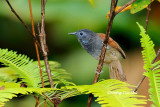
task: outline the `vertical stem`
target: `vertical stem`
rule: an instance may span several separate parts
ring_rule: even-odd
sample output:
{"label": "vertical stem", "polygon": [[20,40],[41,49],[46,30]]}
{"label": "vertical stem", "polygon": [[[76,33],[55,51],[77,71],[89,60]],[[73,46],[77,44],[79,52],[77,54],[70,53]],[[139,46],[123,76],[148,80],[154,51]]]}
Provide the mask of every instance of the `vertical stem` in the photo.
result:
{"label": "vertical stem", "polygon": [[[39,67],[40,73],[41,78],[42,88],[44,88],[43,76],[42,72],[42,68],[40,62],[40,58],[37,44],[38,43],[34,42],[36,50],[37,58]],[[36,37],[34,25],[34,22],[32,12],[31,0],[29,0],[29,4],[30,14],[31,18],[32,30],[34,37]],[[36,102],[37,100],[37,102],[35,106],[36,107],[37,107],[37,106],[39,103],[39,98],[37,98]],[[45,107],[47,107],[47,104],[45,99],[44,101]],[[36,98],[34,95],[35,99],[36,99]],[[41,107],[41,106],[40,105],[40,107]]]}
{"label": "vertical stem", "polygon": [[[103,67],[104,58],[105,58],[106,49],[110,33],[112,26],[113,20],[115,16],[115,10],[118,0],[111,0],[111,6],[109,19],[108,24],[107,31],[106,29],[106,34],[103,47],[102,48],[100,57],[99,62],[97,68],[97,72],[99,72],[95,74],[95,78],[94,79],[93,84],[97,82],[99,78],[100,73]],[[91,107],[92,99],[93,99],[93,95],[91,94],[90,93],[88,99],[87,103],[87,107]]]}
{"label": "vertical stem", "polygon": [[147,17],[146,17],[145,30],[147,34],[148,21],[149,19],[149,14],[151,10],[151,2],[148,6]]}
{"label": "vertical stem", "polygon": [[[39,66],[41,78],[42,87],[44,88],[44,84],[43,79],[42,70],[40,62],[40,58],[37,44],[38,43],[34,42],[36,50],[37,58]],[[29,0],[30,16],[31,16],[31,17],[32,30],[34,37],[36,37],[35,32],[34,24],[32,12],[31,1],[32,0]]]}
{"label": "vertical stem", "polygon": [[46,68],[46,72],[47,72],[50,84],[51,87],[53,87],[53,82],[51,74],[51,72],[48,60],[48,48],[46,43],[46,39],[45,26],[45,0],[41,0],[41,31],[39,35],[40,37],[40,44],[41,42],[42,51],[43,55]]}

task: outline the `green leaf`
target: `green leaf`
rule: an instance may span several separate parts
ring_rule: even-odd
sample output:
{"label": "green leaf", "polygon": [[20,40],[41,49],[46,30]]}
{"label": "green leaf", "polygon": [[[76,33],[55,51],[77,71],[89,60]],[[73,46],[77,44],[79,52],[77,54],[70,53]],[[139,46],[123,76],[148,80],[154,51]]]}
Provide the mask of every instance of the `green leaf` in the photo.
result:
{"label": "green leaf", "polygon": [[150,86],[149,90],[150,96],[149,94],[150,99],[149,100],[153,102],[153,105],[152,106],[156,107],[160,107],[160,87],[159,89],[160,85],[160,78],[159,80],[160,74],[160,69],[156,70],[151,71],[151,69],[149,72],[145,72],[144,75],[148,77],[150,82],[149,85]]}
{"label": "green leaf", "polygon": [[93,7],[95,6],[94,1],[95,0],[89,0],[89,1]]}
{"label": "green leaf", "polygon": [[2,107],[6,104],[4,103],[10,100],[8,99],[12,99],[13,97],[17,97],[17,94],[21,94],[25,95],[35,93],[39,95],[42,95],[42,93],[47,92],[53,90],[57,90],[54,88],[26,88],[20,87],[20,84],[16,83],[12,83],[0,82],[0,87],[4,87],[4,89],[1,89],[0,92],[0,107]]}
{"label": "green leaf", "polygon": [[129,11],[133,14],[138,12],[147,7],[151,2],[151,0],[137,0],[134,2],[133,3],[131,7],[131,11]]}
{"label": "green leaf", "polygon": [[[7,66],[8,66],[13,70],[15,71],[15,75],[16,73],[20,79],[21,77],[22,81],[20,82],[24,82],[28,87],[33,87],[35,88],[42,87],[41,80],[41,78],[38,63],[37,61],[33,62],[34,61],[24,55],[19,54],[18,56],[17,52],[9,51],[6,49],[0,49],[0,62]],[[51,70],[52,77],[54,81],[54,84],[58,84],[63,83],[65,85],[73,85],[75,84],[66,80],[69,79],[70,79],[70,74],[65,71],[65,70],[60,68],[60,64],[56,62],[50,61],[49,62]],[[44,85],[49,85],[49,81],[45,66],[44,61],[41,61],[43,77]]]}
{"label": "green leaf", "polygon": [[[61,65],[57,62],[53,61],[49,61],[49,63],[51,71],[53,82],[53,84],[62,84],[67,86],[68,85],[76,85],[74,83],[67,81],[71,79],[70,75],[71,77],[71,74],[67,72],[65,71],[67,70],[65,70],[61,68],[60,69]],[[47,75],[46,71],[46,67],[45,66],[44,61],[40,61],[42,69],[43,75]],[[34,61],[33,64],[37,65],[38,68],[39,66],[38,65],[38,61]],[[49,77],[46,77],[46,81],[49,81],[48,78]],[[49,82],[48,82],[46,83],[45,84],[45,85],[49,85]]]}
{"label": "green leaf", "polygon": [[80,92],[86,94],[92,93],[96,97],[98,97],[96,101],[104,107],[109,107],[107,106],[114,107],[135,107],[133,106],[139,107],[141,107],[136,104],[146,104],[146,100],[142,99],[138,99],[138,98],[142,98],[145,96],[138,95],[135,93],[133,93],[132,89],[127,87],[133,87],[133,86],[128,84],[124,82],[118,81],[120,80],[108,79],[110,80],[105,80],[92,85],[88,85],[72,86],[67,86],[68,89],[76,89]]}
{"label": "green leaf", "polygon": [[[153,102],[153,105],[152,106],[156,107],[160,107],[160,81],[159,76],[160,78],[160,65],[159,67],[160,61],[158,61],[153,64],[152,63],[153,60],[156,56],[155,52],[154,47],[153,41],[151,41],[149,36],[146,33],[145,35],[145,30],[142,26],[137,23],[141,31],[140,35],[142,36],[141,41],[141,46],[143,47],[142,56],[143,54],[144,63],[144,65],[145,63],[144,68],[147,72],[146,72],[143,74],[149,78],[149,80],[150,84],[149,82],[150,89],[149,87],[150,98],[149,100]],[[154,70],[151,70],[152,69]]]}
{"label": "green leaf", "polygon": [[155,49],[154,51],[154,46],[153,42],[147,34],[145,34],[146,31],[145,30],[138,22],[137,23],[139,27],[141,32],[140,31],[140,35],[143,37],[140,39],[141,44],[141,48],[142,46],[144,50],[142,52],[144,63],[145,63],[144,68],[147,72],[148,71],[152,68],[152,62],[153,60],[156,56]]}
{"label": "green leaf", "polygon": [[16,82],[18,78],[18,76],[14,70],[9,67],[2,67],[4,68],[0,68],[0,82]]}
{"label": "green leaf", "polygon": [[41,79],[40,75],[39,70],[32,62],[34,61],[29,59],[31,58],[29,58],[25,55],[19,54],[18,56],[17,52],[9,51],[7,50],[9,49],[0,49],[0,62],[7,66],[8,66],[14,70],[18,75],[21,79],[22,77],[22,82],[26,82],[24,83],[29,87],[33,87],[37,88],[39,83],[41,83]]}

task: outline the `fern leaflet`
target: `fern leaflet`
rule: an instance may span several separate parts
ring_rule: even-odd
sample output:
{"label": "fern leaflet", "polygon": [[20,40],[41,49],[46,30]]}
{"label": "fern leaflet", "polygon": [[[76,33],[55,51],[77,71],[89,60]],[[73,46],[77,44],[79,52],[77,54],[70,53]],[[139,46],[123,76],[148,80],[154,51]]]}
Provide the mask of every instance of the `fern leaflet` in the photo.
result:
{"label": "fern leaflet", "polygon": [[[105,80],[92,85],[88,85],[74,86],[67,86],[68,89],[76,89],[80,92],[86,94],[92,93],[96,97],[98,97],[96,101],[103,107],[110,107],[108,106],[115,107],[141,107],[136,104],[146,104],[146,100],[142,99],[136,99],[138,98],[142,98],[145,96],[137,95],[134,93],[132,93],[132,89],[128,88],[129,87],[134,87],[124,82],[118,81],[120,80],[108,79],[110,80]],[[68,97],[70,97],[69,95]]]}
{"label": "fern leaflet", "polygon": [[144,73],[144,75],[148,77],[150,82],[149,84],[150,86],[149,93],[150,93],[149,97],[150,95],[150,102],[151,100],[154,104],[151,106],[156,107],[160,107],[160,78],[159,80],[160,74],[160,65],[159,67],[160,61],[158,61],[153,64],[152,63],[153,60],[156,56],[154,48],[154,44],[153,43],[150,39],[150,38],[146,33],[145,35],[145,30],[142,26],[137,23],[141,31],[140,35],[142,36],[141,40],[141,44],[143,48],[142,55],[143,55],[144,63],[144,68],[147,72]]}

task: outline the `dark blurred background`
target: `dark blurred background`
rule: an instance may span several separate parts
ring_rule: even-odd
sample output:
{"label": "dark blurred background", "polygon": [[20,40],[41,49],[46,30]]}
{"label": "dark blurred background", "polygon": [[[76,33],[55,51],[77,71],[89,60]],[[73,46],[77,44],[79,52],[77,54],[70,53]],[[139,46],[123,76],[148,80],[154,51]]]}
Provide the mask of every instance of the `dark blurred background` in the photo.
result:
{"label": "dark blurred background", "polygon": [[[58,61],[62,66],[68,72],[72,74],[72,81],[79,85],[93,84],[92,83],[95,73],[96,67],[98,62],[87,53],[80,45],[77,40],[75,36],[68,35],[69,32],[74,32],[80,29],[89,29],[95,32],[105,33],[108,20],[104,18],[108,12],[110,8],[110,0],[95,0],[95,7],[92,7],[88,0],[47,0],[45,21],[46,27],[45,26],[47,37],[47,43],[50,51],[49,60]],[[111,37],[119,43],[126,53],[127,59],[122,61],[123,68],[127,76],[127,82],[135,86],[140,80],[144,71],[143,68],[143,62],[141,54],[140,39],[139,33],[140,33],[139,29],[136,22],[138,22],[145,27],[145,22],[147,10],[145,8],[144,10],[135,14],[130,14],[130,10],[119,14],[115,18],[111,32]],[[31,36],[20,22],[10,10],[5,0],[1,0],[0,3],[0,48],[7,48],[11,50],[17,51],[18,53],[25,54],[36,61],[36,54],[34,45],[33,40]],[[152,9],[151,13],[149,17],[148,33],[155,44],[157,49],[159,48],[160,38],[159,39],[160,33],[159,29],[160,27],[160,3],[155,1],[152,5]],[[23,20],[31,27],[28,0],[10,0],[10,2],[14,8]],[[81,107],[86,106],[87,95],[83,95],[85,96],[74,97],[67,100],[60,105],[60,107]],[[7,103],[6,107],[24,107],[31,107],[35,101],[32,97],[26,97],[22,99],[13,99],[11,102]],[[40,14],[41,6],[40,0],[32,0],[32,7],[35,24],[37,34],[37,23],[41,20]],[[148,95],[148,83],[147,78],[140,88],[138,93],[144,95]],[[100,79],[108,79],[108,70],[107,66],[104,66],[103,72],[101,75]],[[127,1],[119,1],[118,5],[124,5]],[[99,107],[98,103],[94,103],[93,107]]]}

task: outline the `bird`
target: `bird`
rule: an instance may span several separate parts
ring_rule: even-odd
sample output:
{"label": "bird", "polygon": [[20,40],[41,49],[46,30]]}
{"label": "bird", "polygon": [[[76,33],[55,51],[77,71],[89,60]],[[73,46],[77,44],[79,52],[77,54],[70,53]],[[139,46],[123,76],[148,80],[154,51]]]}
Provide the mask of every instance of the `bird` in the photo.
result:
{"label": "bird", "polygon": [[[110,37],[109,37],[105,55],[104,62],[109,67],[109,71],[110,79],[116,79],[122,81],[126,81],[126,77],[122,68],[122,66],[120,62],[120,59],[124,58],[125,60],[126,56],[124,52],[121,47],[120,47],[116,41],[115,41]],[[101,55],[101,50],[103,46],[106,34],[102,33],[95,33],[92,31],[88,29],[81,29],[75,32],[69,33],[67,34],[74,35],[75,35],[82,47],[92,56],[96,59],[99,60],[99,56]]]}

